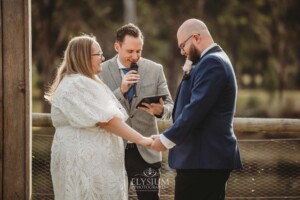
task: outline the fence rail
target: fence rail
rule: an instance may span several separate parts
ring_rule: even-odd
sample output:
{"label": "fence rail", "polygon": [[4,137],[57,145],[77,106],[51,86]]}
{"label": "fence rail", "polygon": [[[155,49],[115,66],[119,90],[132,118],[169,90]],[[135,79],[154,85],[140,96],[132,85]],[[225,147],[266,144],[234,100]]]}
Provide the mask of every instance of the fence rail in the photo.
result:
{"label": "fence rail", "polygon": [[[273,118],[234,118],[234,128],[235,132],[243,133],[246,132],[262,132],[283,133],[300,133],[300,119]],[[33,113],[32,116],[32,126],[35,127],[51,127],[52,123],[51,118],[49,113]],[[162,121],[158,121],[158,125],[161,132],[170,126],[172,122],[169,120],[166,120]]]}

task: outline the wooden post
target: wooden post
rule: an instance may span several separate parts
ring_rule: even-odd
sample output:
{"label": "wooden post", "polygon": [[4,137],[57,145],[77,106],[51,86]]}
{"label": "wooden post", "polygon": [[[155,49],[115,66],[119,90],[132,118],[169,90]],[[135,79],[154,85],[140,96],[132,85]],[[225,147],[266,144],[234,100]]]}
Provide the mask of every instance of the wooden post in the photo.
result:
{"label": "wooden post", "polygon": [[0,85],[1,89],[0,98],[0,137],[0,188],[1,194],[0,199],[6,200],[31,199],[31,0],[1,0],[0,7],[1,28],[0,69]]}
{"label": "wooden post", "polygon": [[4,197],[3,196],[2,193],[3,175],[2,177],[3,171],[3,155],[3,133],[4,133],[3,128],[4,130],[3,123],[3,110],[4,106],[3,101],[3,89],[4,89],[2,84],[3,80],[3,62],[2,55],[3,57],[2,50],[2,43],[3,45],[2,38],[3,27],[2,24],[2,0],[0,2],[0,19],[1,17],[0,26],[1,30],[0,35],[0,42],[1,46],[0,51],[0,89],[1,87],[0,96],[0,132],[0,172],[0,198]]}

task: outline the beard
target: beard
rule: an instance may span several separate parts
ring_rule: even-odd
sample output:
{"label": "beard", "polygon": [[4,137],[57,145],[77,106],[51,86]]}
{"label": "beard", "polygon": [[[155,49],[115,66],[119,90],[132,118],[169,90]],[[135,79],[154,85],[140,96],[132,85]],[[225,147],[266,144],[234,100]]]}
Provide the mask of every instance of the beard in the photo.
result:
{"label": "beard", "polygon": [[189,58],[190,62],[191,60],[193,65],[197,63],[198,62],[200,58],[200,54],[199,53],[195,47],[196,46],[192,45],[189,50],[188,60]]}

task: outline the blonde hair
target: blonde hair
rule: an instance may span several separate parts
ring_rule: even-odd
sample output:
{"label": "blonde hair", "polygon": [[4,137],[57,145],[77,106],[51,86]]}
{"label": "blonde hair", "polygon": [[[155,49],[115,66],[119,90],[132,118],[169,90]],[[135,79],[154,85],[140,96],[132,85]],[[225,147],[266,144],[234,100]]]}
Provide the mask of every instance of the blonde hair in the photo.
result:
{"label": "blonde hair", "polygon": [[96,42],[97,43],[95,36],[83,35],[72,38],[69,42],[64,54],[63,60],[62,62],[57,70],[56,76],[51,86],[50,86],[45,94],[45,99],[51,103],[54,94],[58,86],[63,78],[67,75],[76,74],[80,74],[88,77],[97,81],[99,81],[98,77],[94,73],[92,67],[91,60],[92,48],[92,44]]}

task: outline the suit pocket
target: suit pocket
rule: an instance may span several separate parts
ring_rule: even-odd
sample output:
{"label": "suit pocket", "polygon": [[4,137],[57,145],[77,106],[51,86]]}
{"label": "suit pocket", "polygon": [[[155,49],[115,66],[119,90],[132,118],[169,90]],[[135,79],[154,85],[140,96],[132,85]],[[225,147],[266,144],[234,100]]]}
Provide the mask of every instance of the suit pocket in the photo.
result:
{"label": "suit pocket", "polygon": [[153,83],[145,83],[141,85],[139,89],[140,89],[139,92],[139,94],[142,94],[140,95],[144,97],[149,96],[153,96],[157,94],[157,88],[155,84]]}
{"label": "suit pocket", "polygon": [[141,84],[141,88],[153,87],[154,88],[155,83],[151,82],[145,82]]}

